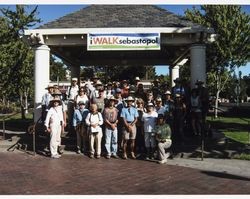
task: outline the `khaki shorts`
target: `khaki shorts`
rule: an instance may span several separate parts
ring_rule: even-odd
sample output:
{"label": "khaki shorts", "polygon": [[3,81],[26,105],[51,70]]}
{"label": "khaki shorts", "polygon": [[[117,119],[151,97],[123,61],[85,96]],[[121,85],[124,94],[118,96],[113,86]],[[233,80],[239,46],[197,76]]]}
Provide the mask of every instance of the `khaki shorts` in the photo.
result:
{"label": "khaki shorts", "polygon": [[127,130],[124,126],[122,130],[123,134],[123,138],[124,140],[135,139],[136,137],[136,125],[133,125],[132,128],[132,132],[131,133],[127,131]]}

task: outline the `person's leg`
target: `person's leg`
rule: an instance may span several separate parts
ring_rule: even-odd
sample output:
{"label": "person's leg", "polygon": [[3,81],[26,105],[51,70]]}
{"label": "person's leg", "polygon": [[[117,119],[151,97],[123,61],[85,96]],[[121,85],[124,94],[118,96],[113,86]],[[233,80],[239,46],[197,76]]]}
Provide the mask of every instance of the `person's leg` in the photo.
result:
{"label": "person's leg", "polygon": [[90,157],[93,158],[95,150],[94,151],[94,147],[95,135],[94,135],[91,133],[90,132],[89,138],[90,142],[89,140],[90,146],[89,145],[90,149]]}
{"label": "person's leg", "polygon": [[130,146],[131,153],[131,157],[134,159],[136,159],[135,152],[134,154],[135,146],[135,139],[134,139],[129,140],[131,141]]}
{"label": "person's leg", "polygon": [[58,126],[54,125],[53,125],[49,128],[51,128],[50,137],[50,145],[51,157],[56,157],[58,154],[58,144],[60,141],[58,138]]}
{"label": "person's leg", "polygon": [[146,158],[147,160],[150,156],[150,138],[149,134],[151,134],[149,132],[145,132],[144,135],[145,144],[146,150]]}
{"label": "person's leg", "polygon": [[125,130],[127,129],[123,128],[123,136],[122,141],[123,145],[122,143],[123,151],[123,157],[122,155],[123,159],[127,159],[127,143],[129,139],[129,135],[130,133]]}
{"label": "person's leg", "polygon": [[165,159],[165,152],[164,143],[160,142],[159,141],[158,146],[159,160],[161,161]]}
{"label": "person's leg", "polygon": [[156,158],[157,156],[158,155],[154,153],[156,153],[156,139],[154,134],[153,137],[151,133],[151,136],[150,141],[152,150],[152,154],[151,158]]}
{"label": "person's leg", "polygon": [[117,142],[118,138],[117,135],[118,135],[117,128],[112,131],[111,144],[111,154],[115,156],[117,156],[117,150],[118,146]]}
{"label": "person's leg", "polygon": [[82,152],[80,151],[81,149],[81,134],[80,136],[81,132],[80,133],[81,129],[79,125],[76,130],[77,144],[77,149],[76,150],[78,151],[75,151],[79,154]]}
{"label": "person's leg", "polygon": [[111,154],[111,140],[112,130],[107,128],[105,130],[105,146],[107,153],[107,158],[110,158]]}
{"label": "person's leg", "polygon": [[96,157],[99,158],[100,158],[101,154],[101,145],[102,139],[103,133],[102,135],[102,130],[101,130],[96,134],[95,138],[96,150]]}
{"label": "person's leg", "polygon": [[131,153],[131,157],[134,159],[136,159],[135,152],[135,144],[136,132],[136,128],[135,124],[132,128],[132,132],[129,136],[131,141],[130,145]]}

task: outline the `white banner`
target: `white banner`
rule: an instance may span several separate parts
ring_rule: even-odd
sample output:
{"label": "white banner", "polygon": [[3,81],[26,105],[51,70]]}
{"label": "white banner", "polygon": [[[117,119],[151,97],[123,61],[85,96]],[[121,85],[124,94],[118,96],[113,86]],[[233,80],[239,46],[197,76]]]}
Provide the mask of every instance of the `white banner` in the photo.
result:
{"label": "white banner", "polygon": [[160,50],[160,33],[90,33],[88,34],[87,43],[88,43],[87,48],[88,51],[95,51],[116,50]]}

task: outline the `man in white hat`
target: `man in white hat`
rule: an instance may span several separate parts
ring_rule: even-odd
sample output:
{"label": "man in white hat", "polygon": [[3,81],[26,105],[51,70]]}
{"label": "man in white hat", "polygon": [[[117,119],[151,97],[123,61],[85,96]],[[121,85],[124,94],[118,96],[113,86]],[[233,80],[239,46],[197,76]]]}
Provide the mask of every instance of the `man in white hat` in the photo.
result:
{"label": "man in white hat", "polygon": [[70,87],[68,87],[68,89],[66,93],[68,101],[67,109],[68,113],[68,119],[69,127],[69,131],[72,131],[72,126],[74,110],[75,103],[74,98],[75,100],[76,95],[78,95],[79,88],[77,84],[78,82],[78,80],[75,76],[73,79],[72,77],[72,82]]}
{"label": "man in white hat", "polygon": [[171,93],[168,89],[164,94],[165,102],[164,101],[164,106],[165,114],[164,114],[166,122],[170,125],[171,128],[173,128],[173,116],[174,106],[174,102],[171,97]]}
{"label": "man in white hat", "polygon": [[88,145],[87,126],[85,120],[89,112],[89,110],[84,107],[86,107],[86,103],[83,101],[79,101],[78,103],[78,107],[74,112],[73,121],[73,125],[76,131],[77,139],[77,148],[76,153],[79,154],[82,152],[83,153],[87,153]]}
{"label": "man in white hat", "polygon": [[42,103],[42,118],[41,118],[43,122],[45,120],[47,113],[50,107],[49,108],[50,102],[53,98],[52,96],[54,85],[50,84],[45,88],[49,91],[47,92],[42,96],[42,100],[41,105]]}
{"label": "man in white hat", "polygon": [[203,129],[205,127],[206,117],[208,112],[209,106],[209,94],[208,89],[204,86],[204,82],[200,80],[197,80],[196,83],[199,97],[201,102],[202,116],[202,125]]}
{"label": "man in white hat", "polygon": [[172,88],[172,96],[175,96],[177,94],[182,95],[180,96],[184,99],[186,96],[185,97],[186,93],[184,86],[183,87],[182,82],[180,78],[177,78],[173,81],[175,82],[175,86],[173,87]]}
{"label": "man in white hat", "polygon": [[107,153],[106,158],[109,159],[110,159],[111,156],[115,158],[118,158],[117,154],[118,144],[117,145],[118,137],[117,127],[118,121],[118,109],[115,108],[115,104],[118,100],[113,96],[109,98],[109,106],[104,109],[103,117],[105,126],[105,146]]}
{"label": "man in white hat", "polygon": [[123,119],[124,126],[123,131],[123,159],[127,159],[127,144],[128,140],[131,140],[130,145],[131,155],[132,159],[136,159],[134,151],[135,149],[136,128],[136,125],[137,119],[139,115],[137,109],[132,106],[132,105],[134,101],[133,97],[130,96],[126,99],[127,105],[128,106],[122,109],[120,117]]}

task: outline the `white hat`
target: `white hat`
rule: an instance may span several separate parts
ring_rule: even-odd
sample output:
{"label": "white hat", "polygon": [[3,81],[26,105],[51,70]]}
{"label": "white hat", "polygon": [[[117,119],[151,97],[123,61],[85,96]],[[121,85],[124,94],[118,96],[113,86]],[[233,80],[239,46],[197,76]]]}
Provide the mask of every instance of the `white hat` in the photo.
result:
{"label": "white hat", "polygon": [[73,79],[72,77],[72,81],[78,81],[78,78],[74,77]]}
{"label": "white hat", "polygon": [[51,101],[50,99],[50,103],[58,102],[61,106],[62,103],[61,100],[59,96],[55,96]]}
{"label": "white hat", "polygon": [[154,107],[153,103],[149,102],[147,105],[147,107]]}
{"label": "white hat", "polygon": [[54,88],[54,85],[50,83],[45,89]]}
{"label": "white hat", "polygon": [[99,80],[97,80],[96,85],[102,85],[102,82]]}
{"label": "white hat", "polygon": [[171,95],[171,92],[168,90],[163,94],[167,95]]}
{"label": "white hat", "polygon": [[128,98],[124,101],[134,101],[134,98],[132,96],[128,96]]}
{"label": "white hat", "polygon": [[157,97],[156,100],[157,101],[162,101],[161,97]]}
{"label": "white hat", "polygon": [[140,79],[141,78],[137,77],[134,79],[140,81]]}

